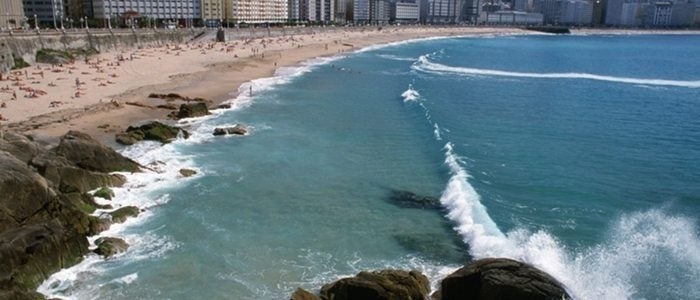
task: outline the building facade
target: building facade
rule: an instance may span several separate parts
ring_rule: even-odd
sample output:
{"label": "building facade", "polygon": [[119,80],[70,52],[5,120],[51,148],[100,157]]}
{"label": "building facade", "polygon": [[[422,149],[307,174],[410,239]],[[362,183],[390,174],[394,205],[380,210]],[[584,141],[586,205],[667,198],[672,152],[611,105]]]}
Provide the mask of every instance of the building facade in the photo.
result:
{"label": "building facade", "polygon": [[565,0],[560,3],[560,14],[559,21],[561,24],[574,25],[590,25],[592,22],[593,10],[593,6],[590,2],[586,1],[578,0]]}
{"label": "building facade", "polygon": [[[201,0],[93,0],[92,5],[95,19],[109,20],[109,25],[123,24],[132,25],[130,22],[142,22],[133,25],[136,26],[154,26],[166,23],[177,23],[181,26],[190,26],[194,20],[201,19]],[[146,22],[151,24],[144,24]]]}
{"label": "building facade", "polygon": [[0,29],[7,30],[13,28],[18,28],[23,26],[24,18],[25,17],[23,5],[23,0],[4,0],[0,2]]}
{"label": "building facade", "polygon": [[287,0],[238,0],[231,3],[230,10],[226,12],[230,14],[228,18],[231,21],[238,23],[251,23],[255,24],[270,23],[281,23],[286,22],[289,16],[289,5]]}
{"label": "building facade", "polygon": [[498,11],[492,12],[486,11],[482,11],[480,19],[484,22],[491,24],[498,24],[521,25],[537,25],[542,24],[543,20],[543,15],[539,13],[531,13],[519,11]]}
{"label": "building facade", "polygon": [[420,14],[420,7],[415,1],[409,0],[401,1],[395,3],[393,18],[395,22],[402,23],[415,23],[419,22]]}
{"label": "building facade", "polygon": [[[64,9],[64,4],[63,0],[23,0],[24,14],[28,19],[33,28],[35,19],[40,23],[55,28],[59,28],[61,20],[65,14]],[[2,2],[9,1],[5,0]]]}
{"label": "building facade", "polygon": [[226,7],[225,2],[228,0],[201,0],[201,5],[200,9],[201,13],[201,19],[208,25],[217,23],[225,18]]}

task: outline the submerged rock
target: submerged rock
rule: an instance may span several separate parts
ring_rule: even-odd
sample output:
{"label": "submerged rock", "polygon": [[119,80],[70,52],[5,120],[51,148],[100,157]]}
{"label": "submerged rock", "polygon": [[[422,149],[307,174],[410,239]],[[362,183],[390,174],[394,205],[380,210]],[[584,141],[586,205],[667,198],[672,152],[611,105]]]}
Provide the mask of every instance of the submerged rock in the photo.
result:
{"label": "submerged rock", "polygon": [[477,261],[456,271],[441,281],[439,291],[433,295],[433,299],[451,300],[456,299],[495,300],[517,299],[530,300],[549,299],[554,300],[571,299],[561,283],[546,273],[532,266],[514,260],[502,258],[490,258]]}
{"label": "submerged rock", "polygon": [[219,127],[215,128],[213,134],[214,136],[227,135],[246,135],[248,132],[248,128],[242,124],[238,124],[232,127]]}
{"label": "submerged rock", "polygon": [[430,289],[428,280],[426,276],[417,271],[387,270],[381,270],[370,272],[361,272],[354,277],[344,278],[332,283],[323,286],[320,293],[321,299],[328,300],[342,300],[361,299],[365,300],[396,299],[426,299]]}
{"label": "submerged rock", "polygon": [[124,240],[120,238],[107,237],[103,237],[96,240],[95,243],[97,247],[94,252],[106,258],[109,258],[117,254],[124,252],[128,249],[129,245]]}
{"label": "submerged rock", "polygon": [[422,196],[409,191],[397,190],[392,190],[389,195],[389,199],[391,203],[399,207],[406,208],[436,209],[442,209],[442,207],[439,199],[434,197],[426,196]]}
{"label": "submerged rock", "polygon": [[113,191],[110,188],[106,187],[101,187],[101,188],[94,192],[93,196],[102,198],[107,200],[111,200],[115,195]]}

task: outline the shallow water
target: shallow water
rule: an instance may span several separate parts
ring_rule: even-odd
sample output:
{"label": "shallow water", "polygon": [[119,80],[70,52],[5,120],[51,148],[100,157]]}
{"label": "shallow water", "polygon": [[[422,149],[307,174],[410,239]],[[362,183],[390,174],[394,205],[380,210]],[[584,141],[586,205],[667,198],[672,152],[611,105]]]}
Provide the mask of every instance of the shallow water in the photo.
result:
{"label": "shallow water", "polygon": [[[298,286],[314,290],[329,281],[363,270],[390,267],[419,269],[435,281],[474,258],[497,256],[517,258],[540,267],[559,279],[579,299],[700,299],[700,243],[697,226],[700,204],[700,69],[698,36],[557,36],[535,35],[441,39],[399,44],[313,62],[297,68],[281,70],[276,78],[253,81],[254,96],[241,95],[237,107],[193,122],[194,137],[162,147],[146,143],[124,151],[144,164],[160,159],[164,173],[131,176],[131,186],[117,191],[120,203],[145,203],[149,211],[141,218],[111,229],[106,235],[124,235],[132,249],[108,262],[92,257],[79,266],[54,275],[39,290],[53,296],[84,299],[172,298],[284,299]],[[443,209],[419,209],[396,206],[391,200],[392,191],[405,191],[440,199]],[[213,127],[238,123],[251,125],[250,136],[213,138]],[[196,167],[200,175],[189,179],[176,178],[180,167]]]}

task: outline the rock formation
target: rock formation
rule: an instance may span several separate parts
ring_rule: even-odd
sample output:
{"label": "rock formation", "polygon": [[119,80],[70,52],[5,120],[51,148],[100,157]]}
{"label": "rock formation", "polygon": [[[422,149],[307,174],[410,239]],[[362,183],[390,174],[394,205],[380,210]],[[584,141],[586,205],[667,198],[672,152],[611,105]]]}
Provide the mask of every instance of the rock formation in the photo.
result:
{"label": "rock formation", "polygon": [[320,293],[320,298],[326,300],[350,300],[354,299],[375,300],[380,300],[401,299],[412,300],[427,299],[430,289],[428,280],[426,276],[417,271],[387,270],[370,272],[361,272],[354,277],[341,279],[333,283],[323,286]]}
{"label": "rock formation", "polygon": [[132,126],[128,127],[125,132],[116,134],[116,141],[123,145],[132,145],[143,140],[149,140],[158,141],[162,143],[168,143],[177,138],[180,133],[185,138],[189,138],[189,133],[181,128],[167,125],[156,121],[136,127]]}
{"label": "rock formation", "polygon": [[40,296],[33,290],[52,273],[79,262],[88,249],[87,236],[94,235],[109,227],[109,221],[89,215],[97,206],[92,196],[87,192],[102,187],[122,185],[125,180],[123,176],[107,174],[116,171],[134,172],[140,170],[137,163],[100,144],[89,136],[79,132],[71,131],[62,137],[58,146],[51,148],[20,134],[5,132],[0,139],[0,216],[0,299],[35,299]]}
{"label": "rock formation", "polygon": [[456,271],[441,281],[440,289],[429,297],[429,285],[427,277],[416,271],[386,270],[370,272],[361,272],[354,277],[344,278],[332,283],[322,286],[320,293],[320,297],[300,288],[293,293],[291,300],[333,300],[356,299],[368,300],[375,299],[421,299],[444,300],[466,299],[479,300],[558,300],[571,299],[561,283],[544,272],[524,263],[509,259],[501,258],[491,258],[476,261]]}
{"label": "rock formation", "polygon": [[104,237],[96,240],[95,243],[98,247],[94,251],[96,254],[101,255],[106,258],[109,258],[115,255],[123,252],[127,250],[129,246],[123,239],[110,237]]}
{"label": "rock formation", "polygon": [[214,136],[227,135],[245,135],[248,133],[248,129],[246,126],[239,124],[236,125],[231,127],[219,127],[215,128],[213,134]]}
{"label": "rock formation", "polygon": [[198,102],[200,103],[188,104],[182,104],[180,107],[178,112],[176,116],[177,119],[189,118],[205,116],[210,114],[206,103]]}
{"label": "rock formation", "polygon": [[524,263],[509,259],[501,258],[491,258],[476,261],[458,270],[442,280],[439,290],[433,295],[433,299],[451,300],[456,299],[470,299],[493,300],[503,299],[542,300],[549,299],[554,300],[571,299],[561,284],[554,278],[542,271]]}

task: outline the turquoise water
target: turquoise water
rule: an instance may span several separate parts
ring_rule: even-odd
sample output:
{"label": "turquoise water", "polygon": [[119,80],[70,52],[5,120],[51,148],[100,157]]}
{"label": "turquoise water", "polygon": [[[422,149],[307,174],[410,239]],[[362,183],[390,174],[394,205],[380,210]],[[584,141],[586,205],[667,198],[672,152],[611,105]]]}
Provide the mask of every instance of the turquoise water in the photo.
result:
{"label": "turquoise water", "polygon": [[[219,111],[212,117],[189,121],[194,137],[163,147],[147,143],[125,149],[125,153],[161,172],[130,176],[131,186],[117,191],[118,203],[146,206],[143,216],[104,234],[124,236],[133,248],[108,262],[91,256],[79,266],[54,275],[39,290],[53,296],[83,299],[195,299],[286,299],[297,286],[315,290],[324,283],[368,269],[391,267],[420,269],[436,283],[439,278],[475,258],[496,256],[515,258],[536,265],[558,278],[577,299],[700,299],[700,240],[697,226],[700,213],[700,65],[700,36],[559,36],[533,35],[439,39],[389,45],[280,71],[277,77],[252,82],[254,95],[241,94],[233,110]],[[440,199],[442,209],[405,208],[390,201],[397,190]],[[238,123],[250,125],[252,134],[244,137],[213,138],[213,127]],[[175,175],[180,167],[193,167],[200,172],[195,178],[183,179]]]}

